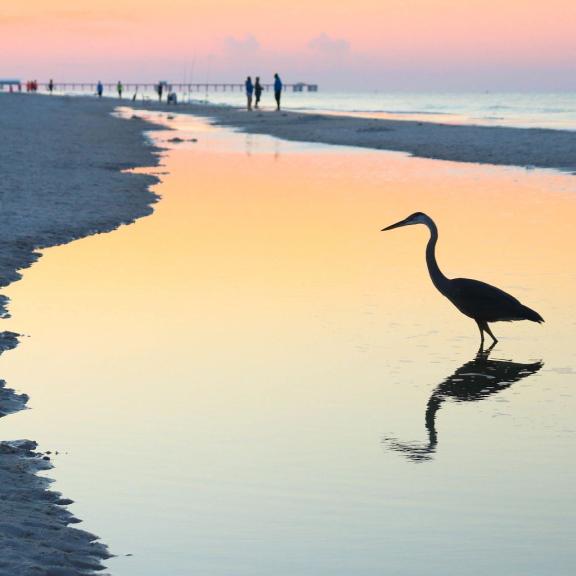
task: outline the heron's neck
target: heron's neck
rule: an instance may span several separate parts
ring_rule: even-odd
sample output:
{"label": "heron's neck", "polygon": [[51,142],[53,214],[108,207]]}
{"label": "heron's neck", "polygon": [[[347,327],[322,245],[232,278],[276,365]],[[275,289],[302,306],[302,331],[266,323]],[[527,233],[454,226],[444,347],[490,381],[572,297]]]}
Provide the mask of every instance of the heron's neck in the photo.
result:
{"label": "heron's neck", "polygon": [[426,249],[426,260],[429,273],[435,287],[442,293],[444,293],[449,285],[449,281],[440,270],[436,260],[435,250],[438,237],[438,231],[434,222],[431,220],[427,223],[430,233],[430,237]]}

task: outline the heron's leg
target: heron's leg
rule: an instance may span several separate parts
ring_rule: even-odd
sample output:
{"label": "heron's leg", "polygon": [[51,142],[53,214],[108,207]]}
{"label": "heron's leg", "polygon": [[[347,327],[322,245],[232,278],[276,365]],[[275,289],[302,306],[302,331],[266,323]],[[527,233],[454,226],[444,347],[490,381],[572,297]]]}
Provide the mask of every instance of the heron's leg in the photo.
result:
{"label": "heron's leg", "polygon": [[480,351],[484,350],[483,349],[484,343],[484,328],[482,324],[479,320],[476,320],[476,322],[480,331],[481,338]]}
{"label": "heron's leg", "polygon": [[484,322],[484,330],[490,335],[493,340],[493,341],[495,345],[498,341],[497,339],[492,332],[487,322]]}
{"label": "heron's leg", "polygon": [[488,356],[493,348],[496,346],[497,341],[495,341],[484,351],[486,359],[488,358]]}

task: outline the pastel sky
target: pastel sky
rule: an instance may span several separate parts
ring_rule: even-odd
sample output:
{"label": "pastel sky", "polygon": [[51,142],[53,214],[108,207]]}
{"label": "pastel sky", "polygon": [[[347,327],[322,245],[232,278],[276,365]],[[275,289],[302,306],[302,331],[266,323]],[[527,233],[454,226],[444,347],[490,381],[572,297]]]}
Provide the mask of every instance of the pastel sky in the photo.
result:
{"label": "pastel sky", "polygon": [[250,74],[268,78],[277,70],[288,81],[315,81],[327,88],[344,89],[417,90],[576,90],[576,2],[570,0],[157,0],[26,0],[10,3],[3,1],[0,7],[0,36],[3,42],[0,75],[43,80],[50,77],[60,80],[107,80],[236,81]]}

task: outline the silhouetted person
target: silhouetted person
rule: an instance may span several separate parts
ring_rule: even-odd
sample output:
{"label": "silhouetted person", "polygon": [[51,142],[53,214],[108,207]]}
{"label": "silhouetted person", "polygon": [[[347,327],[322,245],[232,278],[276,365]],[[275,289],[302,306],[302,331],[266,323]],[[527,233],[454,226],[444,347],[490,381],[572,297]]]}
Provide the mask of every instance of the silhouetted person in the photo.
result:
{"label": "silhouetted person", "polygon": [[542,361],[526,364],[503,360],[489,360],[491,348],[484,350],[480,350],[474,359],[465,363],[436,387],[428,401],[425,416],[425,425],[428,435],[428,442],[401,442],[394,438],[384,438],[383,442],[391,449],[403,453],[410,461],[419,462],[431,459],[436,450],[438,442],[438,436],[436,428],[436,416],[442,405],[447,399],[456,402],[475,402],[480,401],[509,387],[514,383],[539,371],[543,365]]}
{"label": "silhouetted person", "polygon": [[50,79],[48,84],[48,88],[50,95],[52,95],[54,88],[54,84],[53,79]]}
{"label": "silhouetted person", "polygon": [[245,89],[247,100],[247,110],[250,111],[252,110],[252,102],[254,89],[254,85],[253,84],[250,76],[248,76],[245,82]]}
{"label": "silhouetted person", "polygon": [[97,94],[99,98],[101,98],[103,94],[103,85],[101,81],[98,81],[97,86]]}
{"label": "silhouetted person", "polygon": [[122,99],[123,87],[123,86],[121,82],[122,81],[118,81],[117,86],[117,90],[119,98]]}
{"label": "silhouetted person", "polygon": [[280,111],[281,105],[281,97],[283,86],[282,82],[278,74],[276,72],[274,75],[274,95],[277,106],[277,111]]}
{"label": "silhouetted person", "polygon": [[159,82],[157,85],[157,91],[159,99],[159,102],[161,102],[164,88],[164,86],[162,82]]}
{"label": "silhouetted person", "polygon": [[255,100],[254,108],[257,109],[259,108],[259,104],[261,97],[263,89],[259,77],[256,77],[255,80],[254,88]]}

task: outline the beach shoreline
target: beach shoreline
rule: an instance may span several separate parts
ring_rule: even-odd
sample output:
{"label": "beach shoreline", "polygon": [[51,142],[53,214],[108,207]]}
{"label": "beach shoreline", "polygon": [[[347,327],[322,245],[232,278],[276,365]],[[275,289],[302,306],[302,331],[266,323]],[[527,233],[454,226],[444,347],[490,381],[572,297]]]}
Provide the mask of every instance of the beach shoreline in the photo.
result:
{"label": "beach shoreline", "polygon": [[400,152],[417,157],[447,161],[557,170],[576,174],[576,131],[536,128],[447,124],[409,120],[373,119],[352,116],[289,111],[278,112],[268,109],[248,110],[231,106],[189,103],[175,105],[149,101],[126,104],[139,109],[197,115],[208,119],[215,125],[233,128],[249,134],[263,134],[287,140]]}
{"label": "beach shoreline", "polygon": [[[20,278],[18,271],[31,265],[39,256],[37,250],[68,242],[91,234],[107,232],[152,212],[152,206],[158,199],[148,188],[159,180],[155,176],[131,173],[130,169],[158,164],[158,150],[145,140],[143,131],[158,128],[141,120],[129,121],[112,116],[118,104],[109,100],[97,101],[66,97],[25,96],[0,93],[0,129],[4,138],[0,147],[0,160],[4,167],[4,177],[0,187],[0,288]],[[6,313],[5,300],[0,311]]]}
{"label": "beach shoreline", "polygon": [[[143,132],[157,128],[139,119],[122,119],[112,115],[118,104],[108,100],[99,102],[73,98],[23,97],[19,95],[0,94],[0,129],[3,137],[0,146],[3,176],[0,188],[0,286],[4,287],[21,278],[20,270],[28,267],[40,257],[38,250],[94,234],[107,232],[151,213],[158,197],[148,188],[159,180],[154,176],[129,172],[133,167],[154,167],[159,163],[158,150],[147,141]],[[60,574],[72,576],[96,573],[104,569],[102,561],[111,556],[107,548],[96,536],[72,526],[80,521],[65,507],[73,502],[50,488],[51,480],[36,473],[52,468],[50,453],[39,453],[33,440],[0,440],[0,541],[3,551],[0,567],[1,575]],[[25,391],[15,392],[4,380],[0,380],[0,418],[25,409],[29,399]],[[0,333],[0,354],[18,346],[18,334],[5,331]],[[0,295],[0,316],[9,317],[7,297]]]}

